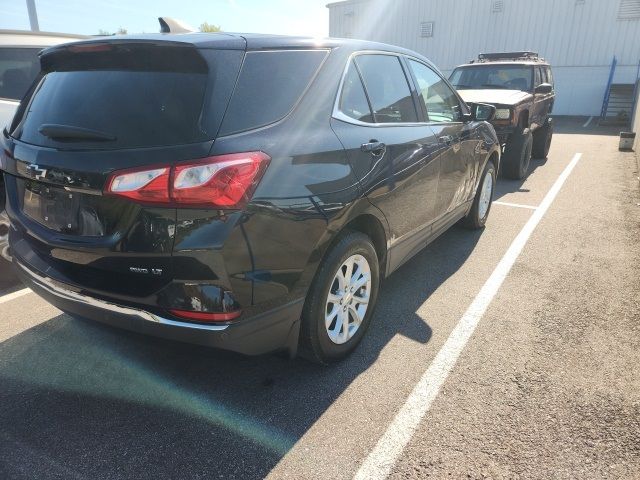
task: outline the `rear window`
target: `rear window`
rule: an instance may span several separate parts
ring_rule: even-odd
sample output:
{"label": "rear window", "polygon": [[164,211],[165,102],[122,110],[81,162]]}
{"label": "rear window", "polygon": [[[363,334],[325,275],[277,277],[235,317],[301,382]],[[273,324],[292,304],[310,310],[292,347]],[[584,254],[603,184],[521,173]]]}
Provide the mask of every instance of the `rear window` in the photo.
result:
{"label": "rear window", "polygon": [[[21,113],[22,118],[13,133],[14,137],[31,144],[61,148],[113,149],[185,144],[207,141],[214,138],[239,69],[242,52],[208,51],[206,59],[194,49],[163,47],[127,47],[119,46],[112,52],[61,54],[59,59],[43,59],[45,67],[53,70],[42,75],[28,105]],[[111,139],[89,139],[68,135],[52,138],[41,133],[42,125],[58,125],[103,133]]]}
{"label": "rear window", "polygon": [[29,87],[39,72],[40,68],[37,54],[40,50],[36,48],[0,48],[0,98],[15,100],[21,100],[27,91]]}
{"label": "rear window", "polygon": [[291,111],[302,95],[328,53],[324,49],[314,51],[286,51],[252,52],[247,53],[237,85],[222,125],[220,135],[227,135],[253,129],[273,123],[281,119]]}

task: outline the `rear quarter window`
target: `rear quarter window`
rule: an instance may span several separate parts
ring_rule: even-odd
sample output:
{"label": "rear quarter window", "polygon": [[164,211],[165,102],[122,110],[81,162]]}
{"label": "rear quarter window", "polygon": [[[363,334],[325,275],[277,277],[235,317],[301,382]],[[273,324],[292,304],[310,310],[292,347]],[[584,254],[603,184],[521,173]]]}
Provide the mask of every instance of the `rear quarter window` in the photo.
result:
{"label": "rear quarter window", "polygon": [[220,136],[246,131],[277,122],[286,116],[294,107],[310,83],[328,53],[325,49],[314,51],[287,51],[247,52],[235,91],[232,97],[221,127]]}

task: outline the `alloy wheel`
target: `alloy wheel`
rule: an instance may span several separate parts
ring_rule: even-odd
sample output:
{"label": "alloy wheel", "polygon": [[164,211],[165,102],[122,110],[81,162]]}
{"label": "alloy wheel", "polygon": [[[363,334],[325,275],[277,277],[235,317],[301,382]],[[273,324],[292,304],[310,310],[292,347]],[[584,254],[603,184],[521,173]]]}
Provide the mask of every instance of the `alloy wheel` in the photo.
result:
{"label": "alloy wheel", "polygon": [[491,204],[493,191],[493,177],[492,170],[488,170],[485,176],[481,189],[478,208],[478,215],[480,220],[483,220],[486,216],[488,212],[489,208]]}
{"label": "alloy wheel", "polygon": [[325,328],[330,340],[336,344],[343,344],[347,342],[356,334],[362,323],[368,309],[372,283],[370,265],[364,256],[356,254],[347,258],[336,272],[333,279],[326,302],[325,317]]}

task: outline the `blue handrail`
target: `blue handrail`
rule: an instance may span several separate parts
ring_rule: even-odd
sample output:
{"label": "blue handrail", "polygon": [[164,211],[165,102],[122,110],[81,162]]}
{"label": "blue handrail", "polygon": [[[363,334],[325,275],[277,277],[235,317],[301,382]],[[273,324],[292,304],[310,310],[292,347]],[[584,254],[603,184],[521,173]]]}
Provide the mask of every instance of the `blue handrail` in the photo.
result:
{"label": "blue handrail", "polygon": [[631,125],[634,125],[635,123],[636,106],[638,101],[638,90],[640,83],[640,62],[639,60],[638,64],[635,83],[634,86],[633,100],[631,118],[632,116],[632,121]]}
{"label": "blue handrail", "polygon": [[607,84],[603,101],[601,113],[601,119],[605,120],[608,107],[611,88],[613,81],[616,68],[617,64],[617,59],[615,55],[614,55]]}

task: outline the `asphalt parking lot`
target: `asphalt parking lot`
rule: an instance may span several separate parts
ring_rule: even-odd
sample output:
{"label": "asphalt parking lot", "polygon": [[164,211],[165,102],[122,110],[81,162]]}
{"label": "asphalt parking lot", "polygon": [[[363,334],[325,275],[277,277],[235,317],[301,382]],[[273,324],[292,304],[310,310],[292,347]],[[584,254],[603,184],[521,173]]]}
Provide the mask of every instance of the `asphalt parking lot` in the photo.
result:
{"label": "asphalt parking lot", "polygon": [[618,153],[616,129],[583,125],[586,119],[560,119],[548,161],[533,160],[529,177],[523,182],[500,180],[487,228],[480,233],[453,228],[396,273],[384,284],[372,327],[358,351],[345,362],[326,368],[277,356],[250,358],[146,337],[67,317],[30,292],[22,292],[3,263],[0,275],[0,415],[0,478],[138,478],[354,478],[532,478],[640,478],[640,202],[637,164],[633,153]]}

